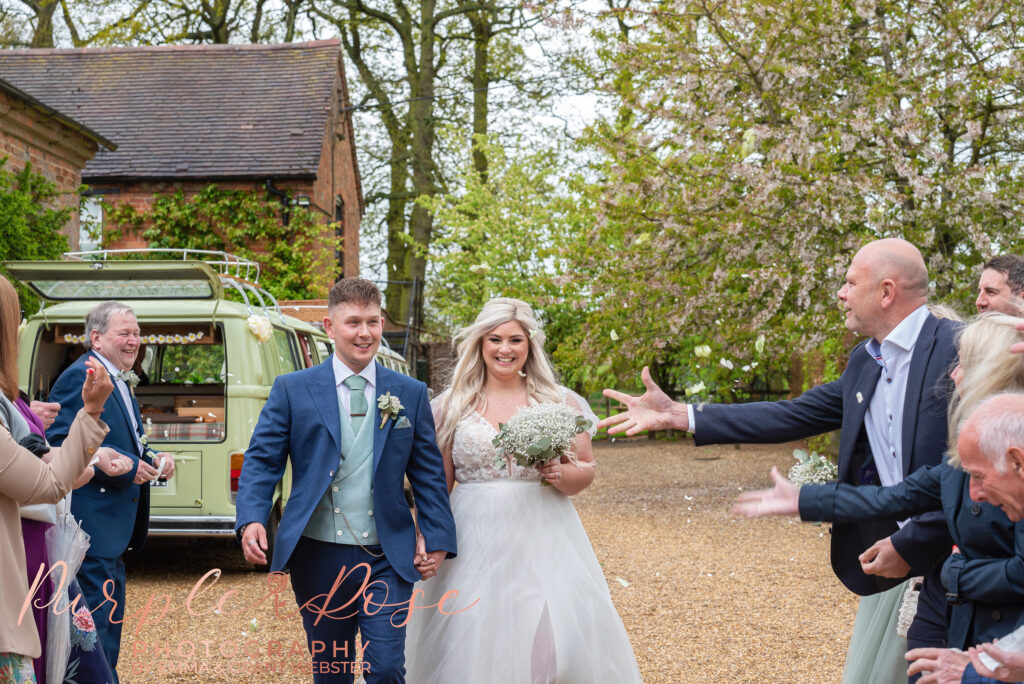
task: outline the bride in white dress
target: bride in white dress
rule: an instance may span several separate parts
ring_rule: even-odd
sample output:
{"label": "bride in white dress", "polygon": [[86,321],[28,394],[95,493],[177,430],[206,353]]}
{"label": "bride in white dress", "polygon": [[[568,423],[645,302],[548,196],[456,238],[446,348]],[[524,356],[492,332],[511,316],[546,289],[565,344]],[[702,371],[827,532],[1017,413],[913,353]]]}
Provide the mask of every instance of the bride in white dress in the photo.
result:
{"label": "bride in white dress", "polygon": [[492,444],[499,423],[507,422],[519,408],[543,402],[565,402],[596,423],[597,419],[582,398],[556,383],[554,371],[543,350],[544,336],[527,303],[502,297],[486,303],[475,323],[458,334],[458,358],[449,389],[433,401],[439,445],[444,456],[457,532],[458,557],[444,562],[436,578],[416,585],[425,594],[415,602],[426,606],[439,603],[446,593],[453,592],[443,603],[444,614],[436,609],[414,611],[407,630],[407,681],[417,683],[548,684],[640,682],[641,678],[628,637],[612,603],[603,573],[569,496],[578,493],[593,481],[594,471],[589,432],[577,436],[574,451],[577,463],[551,461],[542,468],[520,466],[513,460],[499,459]]}

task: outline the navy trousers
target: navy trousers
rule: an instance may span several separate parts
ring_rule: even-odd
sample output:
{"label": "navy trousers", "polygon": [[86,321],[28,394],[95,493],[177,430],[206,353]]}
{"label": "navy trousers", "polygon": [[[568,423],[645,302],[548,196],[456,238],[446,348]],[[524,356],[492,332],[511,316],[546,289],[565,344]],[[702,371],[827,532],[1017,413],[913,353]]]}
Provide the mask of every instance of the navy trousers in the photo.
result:
{"label": "navy trousers", "polygon": [[[111,559],[86,555],[76,577],[81,589],[82,593],[92,613],[97,635],[111,670],[113,671],[115,684],[119,681],[116,670],[121,640],[122,624],[124,616],[126,585],[126,571],[122,556]],[[108,580],[113,580],[112,591],[109,587],[107,592],[116,602],[115,606],[104,596],[103,585]]]}
{"label": "navy trousers", "polygon": [[394,626],[405,619],[413,585],[399,577],[377,546],[363,547],[328,543],[301,536],[289,562],[292,586],[301,614],[312,659],[313,682],[352,684],[357,655],[355,640],[356,630],[361,634],[363,666],[361,672],[367,684],[400,684],[405,682],[405,626]]}
{"label": "navy trousers", "polygon": [[[938,570],[925,577],[918,600],[917,612],[907,634],[907,650],[930,647],[943,648],[947,647],[947,603],[944,589],[939,576],[939,571]],[[918,674],[909,678],[909,684],[915,684],[922,675]]]}

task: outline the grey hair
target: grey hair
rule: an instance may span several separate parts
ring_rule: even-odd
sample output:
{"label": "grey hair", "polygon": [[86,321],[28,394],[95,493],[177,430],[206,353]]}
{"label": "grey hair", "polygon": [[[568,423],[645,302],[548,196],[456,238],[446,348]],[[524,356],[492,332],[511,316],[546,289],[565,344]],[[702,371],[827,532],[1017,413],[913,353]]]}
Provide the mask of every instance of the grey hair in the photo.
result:
{"label": "grey hair", "polygon": [[134,310],[126,305],[117,301],[112,300],[101,303],[89,311],[86,316],[83,346],[87,349],[92,349],[91,333],[94,329],[101,335],[106,332],[110,324],[110,320],[114,315],[125,314],[135,315]]}
{"label": "grey hair", "polygon": [[1024,392],[1005,392],[988,396],[961,422],[960,429],[961,433],[965,428],[974,430],[979,450],[994,466],[998,473],[1004,473],[1007,469],[1006,455],[1011,447],[1024,448]]}

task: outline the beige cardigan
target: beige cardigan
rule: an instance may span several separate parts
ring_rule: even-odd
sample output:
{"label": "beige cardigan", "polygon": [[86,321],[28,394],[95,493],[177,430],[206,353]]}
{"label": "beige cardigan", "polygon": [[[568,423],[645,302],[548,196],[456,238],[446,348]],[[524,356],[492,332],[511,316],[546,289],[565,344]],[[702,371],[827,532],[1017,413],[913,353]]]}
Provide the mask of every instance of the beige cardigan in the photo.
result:
{"label": "beige cardigan", "polygon": [[83,410],[79,411],[58,456],[47,464],[14,442],[9,431],[0,426],[0,536],[0,653],[15,653],[36,658],[41,655],[41,647],[31,610],[27,611],[19,626],[18,617],[28,592],[25,552],[18,504],[55,503],[69,491],[74,481],[84,470],[110,429],[103,423],[94,420]]}

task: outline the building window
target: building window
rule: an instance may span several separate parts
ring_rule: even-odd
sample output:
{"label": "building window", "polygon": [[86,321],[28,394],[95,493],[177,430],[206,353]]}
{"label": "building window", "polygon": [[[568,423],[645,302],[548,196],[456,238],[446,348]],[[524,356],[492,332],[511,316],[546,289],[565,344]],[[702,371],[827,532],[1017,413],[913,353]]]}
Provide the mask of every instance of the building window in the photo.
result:
{"label": "building window", "polygon": [[103,208],[101,195],[89,195],[83,197],[80,206],[79,251],[87,251],[101,248],[103,239]]}

